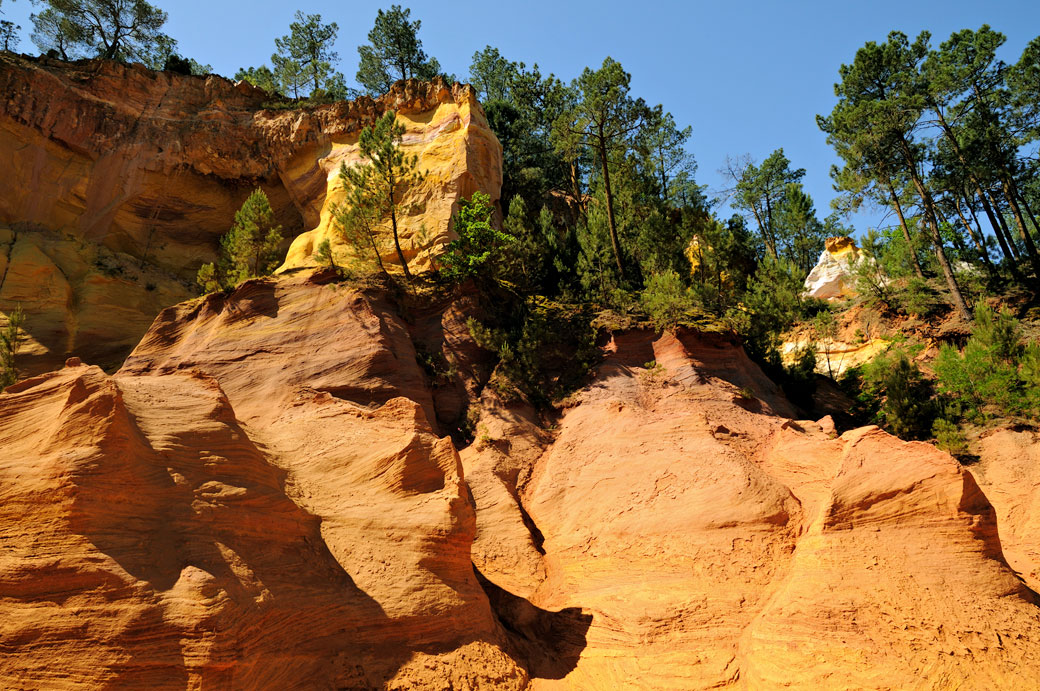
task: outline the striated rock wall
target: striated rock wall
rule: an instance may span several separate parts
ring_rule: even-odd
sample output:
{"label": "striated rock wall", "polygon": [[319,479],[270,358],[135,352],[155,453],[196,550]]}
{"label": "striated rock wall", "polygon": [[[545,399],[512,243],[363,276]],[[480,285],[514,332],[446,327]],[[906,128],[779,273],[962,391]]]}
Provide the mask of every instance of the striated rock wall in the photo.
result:
{"label": "striated rock wall", "polygon": [[[470,87],[442,82],[398,82],[388,95],[297,110],[263,110],[267,95],[254,87],[215,76],[199,77],[154,72],[143,67],[103,61],[63,62],[4,54],[0,64],[0,159],[8,166],[0,188],[0,227],[11,228],[30,243],[30,232],[42,232],[82,244],[81,256],[53,262],[60,268],[91,264],[99,247],[168,274],[166,306],[187,297],[198,266],[215,258],[218,237],[227,231],[238,208],[255,187],[264,188],[288,239],[310,229],[291,247],[286,268],[310,264],[314,245],[329,234],[327,205],[334,200],[338,166],[355,160],[357,133],[389,109],[396,110],[407,129],[405,145],[428,174],[423,186],[405,194],[401,241],[414,269],[428,268],[439,247],[452,238],[448,222],[458,199],[480,189],[497,201],[501,184],[501,150]],[[137,341],[157,311],[143,286],[93,287],[96,294],[83,295],[73,279],[65,316],[76,314],[79,304],[133,302],[143,307],[127,320],[125,313],[99,314],[112,338],[123,346]],[[26,329],[46,352],[29,364],[54,368],[69,354],[91,346],[91,340],[55,317],[61,310],[52,305],[28,301]],[[33,292],[34,287],[20,283],[25,272],[14,271],[9,278],[15,286],[0,285],[0,315],[14,308],[12,295]],[[58,303],[65,298],[54,292],[43,302]]]}
{"label": "striated rock wall", "polygon": [[[872,426],[836,435],[832,421],[792,421],[795,411],[735,342],[720,334],[625,332],[612,335],[594,372],[552,421],[486,387],[490,360],[469,338],[464,319],[479,309],[469,294],[421,305],[400,305],[373,288],[359,292],[326,273],[294,272],[165,309],[115,376],[72,360],[65,369],[24,381],[0,394],[0,543],[0,686],[7,688],[337,688],[602,689],[629,688],[1035,688],[1040,674],[1040,611],[1037,596],[1004,560],[1003,536],[1014,568],[1035,577],[1031,496],[1006,490],[1027,467],[1000,458],[1033,441],[1020,436],[1000,442],[980,484],[956,461],[928,444],[903,442]],[[479,411],[479,439],[460,453],[446,436],[467,400]],[[452,375],[432,374],[422,366],[436,354],[453,359]],[[995,512],[979,484],[1012,499]]]}
{"label": "striated rock wall", "polygon": [[[581,612],[569,633],[556,633],[558,656],[546,653],[531,688],[906,688],[1035,688],[1040,668],[1040,610],[1037,597],[1003,559],[996,513],[968,471],[929,444],[903,442],[871,426],[837,436],[830,420],[794,422],[772,413],[772,395],[739,352],[691,335],[630,334],[618,340],[590,383],[564,413],[552,440],[539,439],[506,407],[486,405],[482,425],[504,435],[461,453],[478,511],[474,561],[484,577],[542,609]],[[524,610],[507,598],[492,598],[508,627],[540,639]],[[1022,523],[1018,533],[1019,555],[1033,548]],[[664,368],[644,369],[653,359]]]}

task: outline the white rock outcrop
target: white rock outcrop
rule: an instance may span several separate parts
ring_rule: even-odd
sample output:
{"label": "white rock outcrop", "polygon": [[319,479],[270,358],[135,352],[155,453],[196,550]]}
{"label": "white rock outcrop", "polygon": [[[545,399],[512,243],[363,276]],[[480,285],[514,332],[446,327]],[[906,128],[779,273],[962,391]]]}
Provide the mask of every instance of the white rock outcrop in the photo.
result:
{"label": "white rock outcrop", "polygon": [[810,297],[831,301],[843,299],[851,296],[855,289],[855,277],[853,273],[855,266],[863,257],[852,238],[846,237],[832,237],[825,240],[825,248],[815,266],[805,280],[805,294]]}

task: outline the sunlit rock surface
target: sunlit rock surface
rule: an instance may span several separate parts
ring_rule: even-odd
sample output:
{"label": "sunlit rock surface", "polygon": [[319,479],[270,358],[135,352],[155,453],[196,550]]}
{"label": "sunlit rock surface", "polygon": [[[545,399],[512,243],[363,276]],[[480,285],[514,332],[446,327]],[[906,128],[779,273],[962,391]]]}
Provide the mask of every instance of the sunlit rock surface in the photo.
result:
{"label": "sunlit rock surface", "polygon": [[[142,335],[158,309],[189,297],[199,265],[215,259],[218,239],[231,227],[235,212],[256,186],[266,191],[289,246],[291,238],[307,231],[290,249],[286,267],[309,265],[315,245],[329,235],[328,204],[336,199],[336,173],[341,162],[354,162],[358,133],[388,110],[395,110],[406,127],[405,146],[428,174],[422,186],[403,195],[402,246],[414,271],[428,268],[442,245],[452,238],[449,221],[458,199],[480,190],[497,202],[501,184],[501,149],[471,88],[438,80],[398,82],[386,96],[300,109],[265,110],[272,97],[257,88],[213,75],[202,77],[153,72],[141,66],[105,61],[62,62],[45,58],[31,59],[6,53],[0,61],[0,160],[6,165],[0,192],[0,229],[0,264],[11,268],[0,272],[0,316],[22,304],[33,353],[27,371],[34,373],[58,366],[73,352],[104,366],[123,356]],[[83,319],[105,322],[97,327],[80,328]],[[45,283],[26,285],[36,275]]]}
{"label": "sunlit rock surface", "polygon": [[848,237],[833,237],[826,240],[825,247],[816,265],[805,279],[805,294],[810,297],[831,301],[850,297],[855,291],[855,279],[853,272],[856,264],[862,256],[853,239]]}

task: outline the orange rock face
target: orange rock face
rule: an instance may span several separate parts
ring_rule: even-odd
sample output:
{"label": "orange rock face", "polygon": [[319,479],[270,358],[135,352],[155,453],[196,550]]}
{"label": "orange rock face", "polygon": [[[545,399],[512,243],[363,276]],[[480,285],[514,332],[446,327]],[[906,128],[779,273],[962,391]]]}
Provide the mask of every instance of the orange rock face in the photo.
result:
{"label": "orange rock face", "polygon": [[[439,247],[451,239],[450,218],[459,198],[480,190],[497,202],[501,184],[501,149],[471,88],[442,82],[399,82],[386,96],[296,110],[263,110],[268,95],[257,89],[216,76],[198,77],[153,72],[140,66],[98,61],[70,63],[0,55],[0,159],[6,166],[0,201],[0,317],[20,303],[29,317],[24,327],[33,335],[34,359],[26,363],[29,373],[60,365],[68,354],[79,353],[105,365],[113,353],[94,350],[100,334],[121,359],[143,334],[157,310],[190,297],[197,267],[215,258],[218,238],[229,230],[236,210],[255,187],[266,191],[287,240],[305,233],[292,247],[287,267],[309,265],[316,243],[330,235],[328,204],[336,199],[338,166],[355,161],[358,132],[388,110],[395,110],[406,127],[405,146],[428,176],[420,188],[408,191],[401,214],[402,244],[413,269],[428,268]],[[78,278],[116,265],[128,267],[116,282]],[[32,276],[43,272],[60,285],[40,297]],[[98,329],[78,329],[84,317],[103,322]],[[36,248],[31,250],[6,242],[7,233]],[[155,273],[136,282],[125,280],[138,273]],[[121,306],[110,314],[107,305]]]}
{"label": "orange rock face", "polygon": [[[1035,688],[1040,675],[1040,606],[1002,552],[1003,520],[968,471],[927,443],[904,443],[872,427],[835,435],[831,421],[794,421],[797,412],[733,341],[717,334],[631,332],[613,335],[594,373],[553,423],[485,388],[489,363],[462,326],[477,307],[469,298],[404,309],[375,290],[359,292],[321,273],[296,272],[168,308],[115,376],[71,359],[65,369],[21,382],[0,395],[0,688],[575,688]],[[467,397],[479,408],[481,437],[459,454],[444,431],[454,428]],[[453,353],[457,380],[437,384],[419,363],[438,353]]]}
{"label": "orange rock face", "polygon": [[[534,679],[533,688],[774,688],[787,685],[804,688],[1035,688],[1040,670],[1040,613],[1036,597],[1002,558],[995,512],[970,474],[947,455],[926,444],[902,442],[873,427],[835,436],[830,421],[796,423],[771,413],[782,405],[759,372],[733,346],[717,348],[700,338],[630,334],[620,339],[576,404],[564,413],[554,440],[521,460],[502,450],[516,443],[509,437],[461,454],[478,508],[474,561],[483,576],[543,609],[578,611],[587,618],[568,639],[571,669]],[[499,607],[512,629],[523,629],[524,616]],[[643,369],[652,360],[664,368]],[[505,417],[493,408],[487,417]]]}
{"label": "orange rock face", "polygon": [[333,284],[247,282],[228,299],[215,296],[166,311],[123,370],[113,377],[73,361],[63,370],[24,381],[0,396],[0,472],[3,476],[0,528],[5,550],[0,562],[0,638],[5,645],[0,681],[3,688],[125,687],[224,688],[414,688],[436,683],[446,688],[523,688],[528,674],[504,652],[505,640],[468,558],[475,518],[452,441],[435,435],[423,407],[432,413],[411,342],[397,317]]}

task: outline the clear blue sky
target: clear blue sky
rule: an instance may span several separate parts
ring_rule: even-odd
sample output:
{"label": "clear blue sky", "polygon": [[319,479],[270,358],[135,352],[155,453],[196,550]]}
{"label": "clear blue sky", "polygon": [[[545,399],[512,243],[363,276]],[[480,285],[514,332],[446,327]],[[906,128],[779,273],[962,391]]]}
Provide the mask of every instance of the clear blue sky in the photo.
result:
{"label": "clear blue sky", "polygon": [[[882,41],[895,28],[913,37],[922,30],[930,30],[935,46],[955,30],[989,24],[1009,37],[1000,56],[1009,63],[1017,60],[1025,44],[1040,33],[1040,0],[981,2],[974,0],[884,0],[869,2],[638,2],[610,0],[518,0],[514,2],[455,2],[415,0],[402,2],[422,24],[420,35],[427,53],[438,58],[445,70],[465,79],[473,52],[490,43],[510,59],[534,63],[568,81],[587,65],[598,66],[607,54],[615,58],[632,74],[633,93],[672,112],[678,123],[694,127],[690,148],[699,163],[698,181],[717,191],[724,183],[718,172],[726,156],[748,153],[760,160],[781,145],[795,166],[807,168],[805,183],[822,219],[833,195],[827,170],[836,160],[815,123],[815,114],[831,112],[837,68],[868,40]],[[285,33],[296,8],[339,23],[340,68],[351,82],[357,66],[356,46],[365,42],[377,10],[390,4],[357,0],[152,0],[170,14],[167,32],[179,41],[181,53],[213,66],[218,73],[230,75],[239,67],[269,61],[274,38]],[[5,18],[23,25],[21,50],[36,52],[28,38],[30,0],[3,0]],[[879,216],[871,213],[852,220],[861,231]]]}

